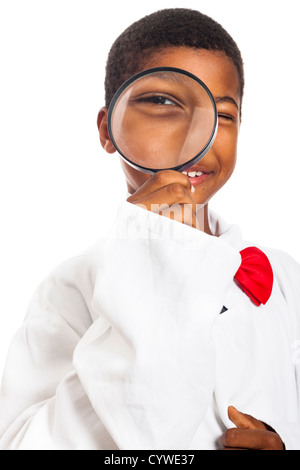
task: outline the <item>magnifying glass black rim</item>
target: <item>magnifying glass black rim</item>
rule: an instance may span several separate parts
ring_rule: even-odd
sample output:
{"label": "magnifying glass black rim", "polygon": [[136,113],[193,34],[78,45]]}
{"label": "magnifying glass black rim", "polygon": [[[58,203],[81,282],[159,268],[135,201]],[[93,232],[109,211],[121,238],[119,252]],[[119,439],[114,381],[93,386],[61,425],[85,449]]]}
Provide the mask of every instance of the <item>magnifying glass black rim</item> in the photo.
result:
{"label": "magnifying glass black rim", "polygon": [[[136,169],[146,173],[153,174],[159,171],[168,170],[183,171],[191,166],[201,160],[211,147],[214,141],[217,131],[218,123],[217,110],[214,98],[211,92],[205,83],[193,74],[183,69],[172,67],[157,67],[144,70],[134,75],[124,82],[116,92],[112,99],[108,109],[108,117],[107,119],[108,131],[110,138],[114,146],[122,158],[131,166]],[[177,72],[192,78],[202,86],[208,95],[212,103],[214,111],[214,125],[210,136],[206,144],[198,154],[188,161],[175,167],[156,169],[145,167],[131,161],[119,148],[114,138],[112,131],[112,116],[115,105],[118,99],[128,86],[144,76],[159,72]]]}

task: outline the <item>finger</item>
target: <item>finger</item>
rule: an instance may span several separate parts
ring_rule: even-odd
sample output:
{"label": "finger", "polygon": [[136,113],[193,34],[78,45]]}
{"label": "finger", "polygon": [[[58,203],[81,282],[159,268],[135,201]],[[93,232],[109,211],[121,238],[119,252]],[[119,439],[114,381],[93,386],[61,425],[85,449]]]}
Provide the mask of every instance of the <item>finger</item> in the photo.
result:
{"label": "finger", "polygon": [[193,214],[196,215],[197,206],[192,196],[186,188],[182,185],[178,183],[172,183],[149,194],[142,198],[139,198],[136,202],[130,201],[134,203],[143,205],[150,211],[157,212],[167,207],[171,208],[173,205],[180,204],[185,204],[190,205]]}
{"label": "finger", "polygon": [[136,202],[140,199],[150,194],[163,187],[173,183],[177,183],[182,185],[184,187],[190,192],[195,191],[187,175],[185,175],[177,171],[171,170],[164,170],[156,173],[151,177],[132,195],[127,199],[130,202]]}
{"label": "finger", "polygon": [[265,430],[266,428],[264,424],[263,423],[252,416],[241,412],[234,407],[229,405],[228,410],[228,416],[231,421],[239,428],[256,429],[260,429]]}
{"label": "finger", "polygon": [[221,437],[221,443],[224,448],[228,448],[258,450],[283,450],[284,446],[279,436],[275,433],[268,431],[260,429],[253,429],[231,428],[226,431]]}

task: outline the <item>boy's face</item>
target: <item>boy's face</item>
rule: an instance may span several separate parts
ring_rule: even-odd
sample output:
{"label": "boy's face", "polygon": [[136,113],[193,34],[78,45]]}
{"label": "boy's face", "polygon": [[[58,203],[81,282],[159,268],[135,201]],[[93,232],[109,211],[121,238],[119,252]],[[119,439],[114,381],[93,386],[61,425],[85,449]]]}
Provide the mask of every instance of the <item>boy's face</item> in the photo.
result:
{"label": "boy's face", "polygon": [[[237,144],[240,120],[240,91],[238,73],[232,61],[222,52],[202,50],[195,50],[183,47],[165,49],[152,56],[142,69],[163,66],[177,67],[188,71],[200,78],[208,87],[212,93],[216,102],[218,117],[218,129],[216,138],[212,147],[202,160],[193,166],[193,170],[209,173],[203,182],[195,187],[193,198],[197,204],[205,204],[224,185],[231,175],[235,167],[237,151]],[[152,176],[136,170],[121,159],[121,163],[127,182],[128,191],[132,194]],[[111,154],[114,150],[111,143],[107,141],[107,132],[104,133],[104,126],[99,125],[102,119],[98,118],[98,124],[101,143]]]}

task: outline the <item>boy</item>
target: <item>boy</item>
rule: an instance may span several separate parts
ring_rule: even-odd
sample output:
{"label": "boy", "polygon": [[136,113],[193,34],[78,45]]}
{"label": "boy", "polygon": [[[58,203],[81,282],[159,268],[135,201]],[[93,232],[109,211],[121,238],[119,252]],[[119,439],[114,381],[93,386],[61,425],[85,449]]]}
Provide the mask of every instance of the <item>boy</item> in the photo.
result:
{"label": "boy", "polygon": [[[300,449],[298,380],[299,366],[292,349],[299,336],[299,290],[300,268],[284,253],[264,249],[272,265],[273,283],[267,297],[260,300],[247,291],[237,273],[241,272],[244,249],[248,246],[236,226],[230,226],[208,210],[208,201],[227,181],[234,170],[241,113],[244,81],[242,60],[236,44],[220,25],[198,12],[184,9],[160,10],[133,24],[115,42],[108,57],[106,83],[106,106],[100,110],[97,120],[101,144],[108,153],[115,151],[107,130],[107,108],[115,91],[130,76],[149,67],[170,66],[187,70],[202,79],[213,93],[218,110],[219,126],[215,143],[204,158],[185,173],[162,171],[153,176],[137,171],[122,160],[121,164],[127,181],[129,196],[121,205],[118,217],[109,237],[85,253],[61,265],[42,284],[34,295],[23,327],[16,335],[8,356],[2,387],[0,446],[6,449]],[[151,211],[157,204],[180,208],[175,215],[163,210]],[[185,203],[192,207],[191,219],[183,218]],[[195,178],[193,171],[201,171],[202,175]]]}

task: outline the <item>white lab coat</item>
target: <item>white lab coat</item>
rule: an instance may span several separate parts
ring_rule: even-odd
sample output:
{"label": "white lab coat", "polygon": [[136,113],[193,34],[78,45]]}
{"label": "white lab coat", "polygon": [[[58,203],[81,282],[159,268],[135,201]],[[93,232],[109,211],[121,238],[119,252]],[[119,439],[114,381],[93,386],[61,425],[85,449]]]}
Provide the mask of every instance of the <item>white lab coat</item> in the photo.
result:
{"label": "white lab coat", "polygon": [[[17,332],[9,350],[2,384],[0,404],[0,449],[58,450],[63,449],[167,449],[172,450],[219,449],[219,438],[226,428],[233,427],[227,416],[227,407],[231,405],[271,425],[283,439],[287,449],[300,449],[300,396],[299,392],[300,350],[300,266],[284,252],[262,248],[269,257],[274,273],[273,293],[267,304],[257,307],[235,283],[234,276],[241,262],[239,251],[250,244],[243,240],[238,227],[228,225],[214,214],[210,213],[210,226],[215,237],[123,201],[109,236],[80,255],[63,263],[48,276],[35,292],[22,328]],[[223,305],[229,310],[220,315]]]}

